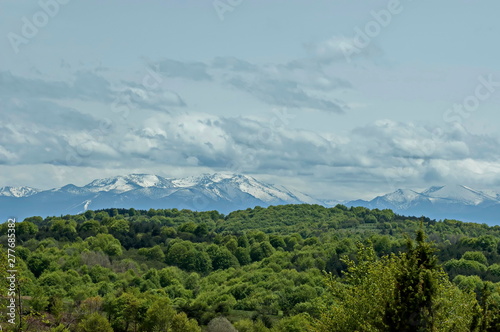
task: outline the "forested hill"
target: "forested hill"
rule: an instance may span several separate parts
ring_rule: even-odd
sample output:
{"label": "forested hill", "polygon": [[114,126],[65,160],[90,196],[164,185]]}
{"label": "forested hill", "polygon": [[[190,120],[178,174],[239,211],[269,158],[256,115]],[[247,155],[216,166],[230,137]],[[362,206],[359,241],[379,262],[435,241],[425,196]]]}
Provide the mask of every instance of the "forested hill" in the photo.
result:
{"label": "forested hill", "polygon": [[[43,219],[39,217],[28,218],[16,225],[17,265],[22,282],[18,285],[23,304],[20,314],[24,331],[236,331],[245,332],[268,331],[352,331],[365,326],[367,331],[389,331],[393,328],[420,327],[424,331],[484,331],[499,331],[500,324],[500,227],[449,220],[437,221],[422,217],[404,217],[387,210],[339,206],[328,208],[317,205],[285,205],[243,210],[224,215],[216,211],[200,212],[173,209],[141,211],[132,209],[111,209]],[[1,227],[1,244],[7,243],[7,224]],[[1,295],[6,296],[7,286],[1,285]],[[2,260],[3,275],[7,267]],[[401,316],[397,323],[390,320]]]}

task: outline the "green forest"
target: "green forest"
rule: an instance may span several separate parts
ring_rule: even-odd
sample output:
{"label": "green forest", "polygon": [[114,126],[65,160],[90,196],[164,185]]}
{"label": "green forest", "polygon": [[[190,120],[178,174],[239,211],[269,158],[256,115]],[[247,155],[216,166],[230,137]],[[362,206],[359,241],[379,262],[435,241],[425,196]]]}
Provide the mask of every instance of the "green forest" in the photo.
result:
{"label": "green forest", "polygon": [[7,323],[8,287],[8,223],[0,225],[1,263],[2,331],[153,332],[224,332],[417,331],[500,331],[500,226],[396,215],[391,211],[339,205],[332,208],[303,204],[241,210],[224,215],[216,211],[202,212],[172,209],[148,210],[110,209],[56,217],[31,217],[15,225],[16,293],[18,297],[15,324]]}

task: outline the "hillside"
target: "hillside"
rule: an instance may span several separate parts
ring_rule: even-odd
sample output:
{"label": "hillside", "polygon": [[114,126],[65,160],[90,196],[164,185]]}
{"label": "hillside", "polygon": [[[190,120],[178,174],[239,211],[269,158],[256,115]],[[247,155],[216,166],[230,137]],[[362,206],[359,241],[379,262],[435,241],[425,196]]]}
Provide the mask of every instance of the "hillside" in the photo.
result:
{"label": "hillside", "polygon": [[[349,285],[348,271],[355,276],[356,264],[372,266],[368,271],[375,273],[384,267],[398,264],[417,250],[427,250],[427,245],[417,239],[417,247],[407,247],[407,237],[414,238],[421,226],[436,250],[437,267],[428,267],[429,271],[446,271],[450,284],[439,281],[438,299],[455,296],[473,304],[468,291],[477,292],[478,307],[462,313],[461,325],[484,321],[484,331],[497,331],[500,323],[500,227],[449,220],[440,222],[427,218],[405,217],[388,210],[371,210],[362,207],[348,208],[341,205],[331,208],[315,205],[300,204],[241,210],[225,215],[216,211],[196,212],[188,210],[166,209],[156,210],[114,209],[86,212],[82,214],[48,218],[32,217],[16,225],[16,266],[23,281],[18,289],[24,299],[21,315],[25,331],[78,331],[97,322],[109,327],[108,331],[149,331],[150,324],[174,324],[181,331],[231,331],[232,325],[239,331],[310,331],[320,331],[321,324],[328,324],[328,312],[320,308],[330,308],[332,301],[339,301],[332,285]],[[365,256],[366,248],[372,248],[375,257]],[[7,233],[8,224],[3,224],[1,234]],[[381,258],[392,253],[398,255],[390,259]],[[4,235],[0,243],[9,243]],[[4,298],[7,287],[1,287]],[[469,310],[468,305],[459,310]],[[449,303],[440,307],[454,306]]]}

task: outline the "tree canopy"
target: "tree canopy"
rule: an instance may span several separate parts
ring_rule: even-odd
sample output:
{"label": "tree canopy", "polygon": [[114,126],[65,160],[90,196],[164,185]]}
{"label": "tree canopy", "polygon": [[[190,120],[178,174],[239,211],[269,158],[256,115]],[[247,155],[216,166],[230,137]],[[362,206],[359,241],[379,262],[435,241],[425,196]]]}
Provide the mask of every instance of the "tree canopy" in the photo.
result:
{"label": "tree canopy", "polygon": [[[500,227],[449,220],[438,221],[423,217],[400,216],[389,210],[350,208],[341,205],[331,208],[314,205],[285,205],[236,211],[224,216],[216,211],[202,212],[173,209],[148,210],[112,209],[49,218],[31,217],[17,224],[16,264],[23,282],[19,285],[23,315],[17,325],[25,331],[85,331],[99,326],[104,331],[195,331],[224,329],[242,331],[292,332],[299,331],[500,331]],[[0,226],[0,240],[6,243],[7,225]],[[5,254],[0,262],[1,273],[6,274]],[[6,306],[7,298],[0,298]]]}

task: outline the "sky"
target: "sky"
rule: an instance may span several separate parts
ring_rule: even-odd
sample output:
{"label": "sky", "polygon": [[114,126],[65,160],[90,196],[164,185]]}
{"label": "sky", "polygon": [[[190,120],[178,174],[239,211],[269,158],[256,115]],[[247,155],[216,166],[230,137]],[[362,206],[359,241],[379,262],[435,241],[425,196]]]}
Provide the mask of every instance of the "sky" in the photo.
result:
{"label": "sky", "polygon": [[49,0],[33,1],[1,0],[0,5],[0,186],[29,186],[45,190],[67,184],[84,185],[94,179],[134,173],[155,174],[171,178],[218,172],[244,173],[264,182],[283,185],[324,200],[370,199],[400,188],[423,189],[435,185],[460,184],[479,189],[500,190],[500,154],[498,129],[500,96],[499,2],[494,0],[391,1],[219,0],[150,1],[114,0]]}

